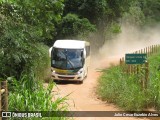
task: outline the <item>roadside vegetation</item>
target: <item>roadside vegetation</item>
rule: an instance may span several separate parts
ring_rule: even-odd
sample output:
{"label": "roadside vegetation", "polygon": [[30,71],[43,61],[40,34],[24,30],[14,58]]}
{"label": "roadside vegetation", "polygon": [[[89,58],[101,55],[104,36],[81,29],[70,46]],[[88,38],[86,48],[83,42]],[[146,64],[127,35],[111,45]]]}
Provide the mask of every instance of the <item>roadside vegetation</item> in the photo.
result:
{"label": "roadside vegetation", "polygon": [[123,110],[134,111],[141,110],[145,110],[149,108],[153,108],[156,110],[160,110],[160,74],[159,70],[160,62],[160,52],[159,52],[148,58],[149,66],[149,77],[148,88],[144,90],[143,88],[142,90],[142,86],[141,82],[142,76],[145,76],[143,72],[143,71],[139,74],[132,74],[130,75],[125,73],[122,67],[118,65],[119,66],[113,66],[110,68],[103,70],[103,74],[100,78],[98,87],[97,88],[97,93],[101,98],[101,99],[111,103],[113,103],[117,105]]}
{"label": "roadside vegetation", "polygon": [[[53,110],[58,110],[60,104],[64,102],[67,98],[58,99],[57,101],[49,102],[51,99],[51,88],[47,89],[44,89],[41,82],[46,79],[49,73],[50,63],[50,59],[48,54],[48,50],[53,44],[56,39],[82,39],[87,40],[94,44],[95,50],[98,50],[103,45],[106,40],[112,40],[112,38],[122,32],[121,30],[122,22],[129,26],[131,23],[135,26],[142,28],[156,24],[160,22],[159,14],[160,12],[159,7],[160,3],[159,0],[124,0],[83,0],[35,0],[37,1],[29,0],[0,0],[0,79],[5,80],[8,78],[13,78],[9,82],[10,86],[9,97],[9,103],[10,107],[9,110],[45,110],[53,108]],[[132,95],[140,99],[138,104],[137,101],[135,109],[141,109],[141,104],[144,100],[143,93],[138,91],[140,86],[133,84],[135,75],[126,80],[125,75],[122,74],[120,68],[117,66],[106,71],[112,73],[108,76],[102,76],[102,79],[107,79],[104,77],[108,77],[112,79],[114,75],[117,79],[122,78],[125,84],[122,84],[120,80],[118,82],[124,90],[117,89],[118,85],[110,90],[107,87],[106,91],[116,92],[116,96],[120,91],[122,92],[126,89],[126,94],[131,94],[126,87],[129,84],[133,85],[131,89],[138,93]],[[148,103],[159,106],[159,101],[158,97],[151,94],[149,99],[147,96]],[[110,102],[116,101],[114,94],[108,94],[101,92],[109,96],[108,97]],[[127,103],[119,103],[120,107],[132,102],[130,95],[130,101]],[[156,83],[156,78],[159,74],[157,71],[157,75],[153,75],[153,79]],[[159,89],[159,86],[155,85],[153,90]],[[112,81],[107,81],[110,85],[113,86]],[[125,101],[126,97],[118,96]],[[149,102],[154,99],[153,103]],[[96,53],[97,51],[92,51]],[[126,108],[127,110],[130,106]]]}
{"label": "roadside vegetation", "polygon": [[[54,98],[53,96],[58,93],[53,93],[53,87],[55,87],[55,83],[51,82],[48,85],[45,89],[42,81],[37,81],[36,79],[32,80],[26,76],[22,76],[24,77],[20,79],[20,81],[15,80],[17,79],[12,78],[8,78],[8,81],[11,82],[9,88],[9,106],[8,110],[16,112],[17,111],[29,112],[29,111],[33,112],[35,111],[44,112],[44,111],[48,114],[53,111],[66,111],[68,110],[67,97],[63,97]],[[43,118],[28,118],[26,119],[37,120],[41,119],[44,120],[65,120],[69,118],[61,117],[56,117],[56,113],[55,116],[55,117],[43,116],[43,114],[42,113]],[[19,118],[11,118],[16,120]],[[52,116],[53,114],[53,113],[51,114]],[[27,118],[22,118],[25,119]]]}

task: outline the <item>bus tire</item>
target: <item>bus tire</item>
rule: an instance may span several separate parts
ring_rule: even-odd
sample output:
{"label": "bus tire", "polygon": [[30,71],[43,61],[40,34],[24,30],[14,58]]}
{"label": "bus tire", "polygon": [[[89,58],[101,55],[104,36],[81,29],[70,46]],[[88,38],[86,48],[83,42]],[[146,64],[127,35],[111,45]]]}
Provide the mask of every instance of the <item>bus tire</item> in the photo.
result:
{"label": "bus tire", "polygon": [[82,81],[78,81],[78,84],[83,84],[83,79]]}
{"label": "bus tire", "polygon": [[85,79],[86,79],[88,75],[88,66],[87,69],[86,74],[84,78]]}

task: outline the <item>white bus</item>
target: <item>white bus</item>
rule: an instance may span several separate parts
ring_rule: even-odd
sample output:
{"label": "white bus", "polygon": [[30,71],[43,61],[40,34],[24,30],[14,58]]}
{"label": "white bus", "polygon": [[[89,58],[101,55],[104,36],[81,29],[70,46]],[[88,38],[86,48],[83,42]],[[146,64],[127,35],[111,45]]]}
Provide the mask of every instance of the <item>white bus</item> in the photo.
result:
{"label": "white bus", "polygon": [[57,40],[52,47],[51,47],[49,51],[51,59],[51,67],[52,75],[53,79],[58,80],[74,80],[78,81],[82,83],[85,77],[87,77],[89,64],[90,60],[90,43],[85,41],[75,40]]}

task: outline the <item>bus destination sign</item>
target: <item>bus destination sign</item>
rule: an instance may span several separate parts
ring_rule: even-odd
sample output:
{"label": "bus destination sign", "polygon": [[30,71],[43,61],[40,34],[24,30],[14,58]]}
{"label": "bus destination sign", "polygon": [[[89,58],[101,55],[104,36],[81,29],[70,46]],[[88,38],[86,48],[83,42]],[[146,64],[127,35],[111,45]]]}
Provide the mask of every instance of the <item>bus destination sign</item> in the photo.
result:
{"label": "bus destination sign", "polygon": [[147,59],[147,55],[145,54],[125,54],[125,63],[128,64],[141,64],[145,63]]}

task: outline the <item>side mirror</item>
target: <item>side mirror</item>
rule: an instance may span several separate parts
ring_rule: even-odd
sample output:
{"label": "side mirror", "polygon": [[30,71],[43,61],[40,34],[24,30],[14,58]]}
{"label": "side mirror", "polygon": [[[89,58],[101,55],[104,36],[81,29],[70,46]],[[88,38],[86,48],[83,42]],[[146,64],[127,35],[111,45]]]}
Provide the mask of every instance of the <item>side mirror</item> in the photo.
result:
{"label": "side mirror", "polygon": [[82,59],[86,58],[86,53],[82,51],[81,52],[81,58],[84,58]]}
{"label": "side mirror", "polygon": [[85,59],[85,55],[83,51],[81,51],[81,60],[83,65],[84,65]]}

